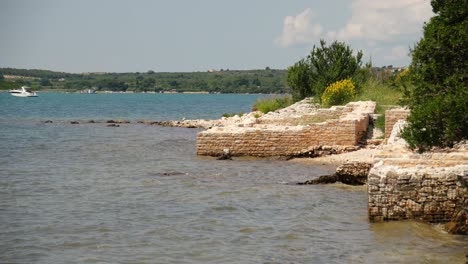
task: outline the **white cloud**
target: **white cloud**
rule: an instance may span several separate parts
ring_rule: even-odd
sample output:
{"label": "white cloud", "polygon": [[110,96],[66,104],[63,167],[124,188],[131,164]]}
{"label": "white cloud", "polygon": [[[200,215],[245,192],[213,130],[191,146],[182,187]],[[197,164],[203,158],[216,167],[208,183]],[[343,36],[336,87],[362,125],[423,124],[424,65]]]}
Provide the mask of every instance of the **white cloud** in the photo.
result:
{"label": "white cloud", "polygon": [[312,43],[321,35],[323,30],[321,24],[312,24],[312,18],[314,15],[311,9],[307,8],[302,12],[295,16],[285,16],[283,23],[283,31],[281,35],[275,40],[275,43],[281,46],[286,47],[296,44]]}
{"label": "white cloud", "polygon": [[[351,5],[351,15],[347,21],[340,27],[334,28],[327,28],[327,23],[324,19],[319,21],[312,21],[317,18],[313,16],[312,10],[308,8],[296,16],[289,16],[285,17],[283,25],[283,32],[274,42],[282,47],[286,47],[299,44],[314,44],[318,43],[318,39],[323,38],[329,41],[338,40],[351,44],[353,48],[362,49],[365,55],[374,57],[372,59],[383,60],[377,62],[383,63],[387,60],[402,63],[408,60],[409,46],[413,45],[421,37],[423,24],[433,15],[429,0],[352,0]],[[331,12],[335,7],[330,7]],[[377,59],[374,55],[378,55]]]}
{"label": "white cloud", "polygon": [[409,47],[406,47],[401,45],[397,45],[391,49],[390,54],[385,55],[384,58],[385,59],[391,61],[395,61],[404,59],[408,57],[409,51]]}
{"label": "white cloud", "polygon": [[390,1],[384,0],[353,0],[352,7],[352,14],[351,18],[343,28],[337,31],[336,37],[341,40],[362,39],[378,41],[383,41],[404,35],[411,35],[416,34],[422,31],[423,22],[428,20],[433,15],[429,1],[423,0],[394,0]]}

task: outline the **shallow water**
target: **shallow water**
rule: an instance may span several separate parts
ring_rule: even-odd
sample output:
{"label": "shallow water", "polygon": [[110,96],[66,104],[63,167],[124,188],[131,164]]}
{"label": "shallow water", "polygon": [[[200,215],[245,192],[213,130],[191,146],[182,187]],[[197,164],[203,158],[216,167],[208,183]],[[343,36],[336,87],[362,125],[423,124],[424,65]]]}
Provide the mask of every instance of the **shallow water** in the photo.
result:
{"label": "shallow water", "polygon": [[[401,222],[370,224],[367,219],[367,196],[364,188],[352,188],[341,185],[302,186],[286,185],[281,183],[303,181],[331,172],[332,168],[324,166],[313,167],[284,161],[262,160],[219,161],[195,155],[196,129],[167,128],[134,124],[113,128],[100,124],[72,125],[62,120],[120,118],[135,119],[152,117],[134,112],[151,113],[152,102],[134,105],[138,100],[119,95],[120,105],[129,114],[115,113],[110,110],[82,111],[85,98],[77,99],[72,95],[52,95],[57,101],[18,101],[0,94],[0,113],[10,113],[0,117],[0,263],[464,263],[468,237],[448,235],[437,227],[417,222]],[[229,98],[233,106],[231,112],[239,112],[248,107],[255,97],[246,95],[237,101],[236,97]],[[168,113],[159,109],[158,115],[163,117],[188,115],[184,111]],[[102,97],[93,104],[108,105],[116,98]],[[12,114],[11,104],[23,106],[19,114]],[[196,94],[201,106],[209,101]],[[61,108],[67,111],[54,113],[51,109]],[[55,123],[45,124],[41,121],[51,119]],[[78,102],[69,103],[70,97]],[[184,98],[186,105],[190,98]],[[220,105],[218,112],[224,111]]]}

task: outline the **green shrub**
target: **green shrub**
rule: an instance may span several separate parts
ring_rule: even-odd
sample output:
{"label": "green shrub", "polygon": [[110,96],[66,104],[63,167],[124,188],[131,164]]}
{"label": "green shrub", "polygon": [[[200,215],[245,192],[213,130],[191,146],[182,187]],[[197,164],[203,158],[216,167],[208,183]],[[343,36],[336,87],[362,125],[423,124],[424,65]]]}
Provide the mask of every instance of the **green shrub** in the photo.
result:
{"label": "green shrub", "polygon": [[0,79],[0,90],[6,90],[17,89],[21,87],[21,85],[15,82],[7,81],[5,80],[1,81]]}
{"label": "green shrub", "polygon": [[225,113],[221,116],[224,117],[228,118],[231,117],[238,115],[240,117],[244,115],[246,113],[239,112],[241,113]]}
{"label": "green shrub", "polygon": [[276,96],[274,97],[269,97],[260,99],[255,102],[253,106],[253,110],[255,111],[257,110],[262,112],[263,113],[267,113],[273,111],[275,111],[279,109],[284,108],[292,104],[293,102],[292,97],[290,96]]}
{"label": "green shrub", "polygon": [[325,106],[337,105],[341,105],[349,101],[355,94],[355,87],[353,82],[349,79],[346,79],[333,83],[327,87],[321,97],[322,104]]}
{"label": "green shrub", "polygon": [[362,61],[361,61],[363,54],[360,50],[353,56],[353,50],[343,42],[334,41],[331,45],[327,46],[325,40],[320,40],[320,46],[314,46],[311,52],[306,59],[302,59],[292,66],[288,68],[288,74],[286,82],[293,91],[294,100],[297,101],[309,96],[318,96],[319,99],[328,86],[337,81],[352,78],[356,81],[360,81],[366,78],[368,71],[361,69]]}

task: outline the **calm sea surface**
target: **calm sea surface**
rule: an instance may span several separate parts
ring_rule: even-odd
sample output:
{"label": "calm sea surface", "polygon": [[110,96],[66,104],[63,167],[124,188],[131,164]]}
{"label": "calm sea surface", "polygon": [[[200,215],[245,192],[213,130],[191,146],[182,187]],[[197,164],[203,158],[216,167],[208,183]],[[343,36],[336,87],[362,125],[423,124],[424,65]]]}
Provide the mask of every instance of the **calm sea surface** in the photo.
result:
{"label": "calm sea surface", "polygon": [[[228,112],[247,112],[259,95],[124,94],[101,94],[93,95],[41,93],[38,98],[18,98],[0,92],[0,263],[445,263],[464,263],[468,241],[467,237],[448,235],[437,227],[417,222],[369,223],[367,219],[367,196],[364,188],[339,185],[299,186],[281,184],[309,179],[331,172],[332,168],[308,166],[284,161],[252,160],[219,161],[195,155],[197,129],[170,128],[133,124],[112,128],[102,123],[88,124],[86,120],[126,119],[134,121],[142,119],[159,120],[202,118],[217,118]],[[77,125],[70,124],[71,120],[82,121]]]}

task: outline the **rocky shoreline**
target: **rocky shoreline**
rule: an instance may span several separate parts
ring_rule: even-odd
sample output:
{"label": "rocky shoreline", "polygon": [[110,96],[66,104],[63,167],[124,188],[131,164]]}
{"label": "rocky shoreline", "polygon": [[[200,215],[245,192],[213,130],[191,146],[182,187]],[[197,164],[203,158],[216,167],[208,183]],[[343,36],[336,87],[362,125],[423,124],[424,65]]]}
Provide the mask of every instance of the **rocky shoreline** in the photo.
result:
{"label": "rocky shoreline", "polygon": [[[355,146],[321,145],[305,148],[295,154],[278,158],[311,165],[333,165],[338,167],[336,173],[296,184],[302,185],[340,182],[353,185],[361,185],[366,184],[369,197],[369,221],[381,221],[411,219],[419,219],[427,222],[444,224],[450,233],[468,234],[468,142],[461,142],[451,149],[437,149],[421,154],[409,150],[405,142],[399,135],[405,124],[404,120],[392,124],[392,133],[383,141],[383,133],[370,126],[362,140]],[[103,123],[110,127],[117,127],[121,125],[138,124],[200,129],[213,131],[215,134],[221,132],[229,136],[244,130],[273,131],[277,133],[290,133],[304,128],[311,122],[324,122],[347,116],[336,116],[337,107],[329,109],[321,109],[307,98],[287,108],[266,114],[259,112],[253,112],[240,116],[224,117],[217,120],[191,120],[157,121],[143,120],[132,122],[127,120],[87,121],[70,121],[69,124],[94,123]],[[226,149],[217,157],[221,159],[232,159],[230,149]],[[355,115],[368,114],[371,125],[374,117],[366,109],[364,113],[351,113]],[[369,102],[369,107],[375,107],[375,102],[372,106]],[[43,123],[53,123],[48,120]],[[343,111],[343,107],[337,109]]]}

